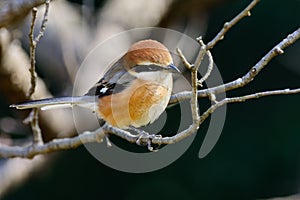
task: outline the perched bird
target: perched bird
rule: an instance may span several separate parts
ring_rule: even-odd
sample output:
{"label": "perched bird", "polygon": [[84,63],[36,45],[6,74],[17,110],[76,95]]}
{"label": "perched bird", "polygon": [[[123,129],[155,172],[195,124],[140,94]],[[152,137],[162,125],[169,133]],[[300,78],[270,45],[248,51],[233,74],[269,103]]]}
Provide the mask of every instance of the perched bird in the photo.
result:
{"label": "perched bird", "polygon": [[152,123],[160,116],[167,106],[171,95],[173,85],[172,72],[179,72],[178,68],[174,65],[169,51],[164,45],[157,41],[153,40],[143,40],[133,44],[125,54],[116,62],[112,65],[104,75],[84,96],[72,97],[58,97],[31,101],[10,106],[19,109],[40,108],[45,109],[77,105],[88,108],[97,113],[98,117],[113,126],[123,129],[133,127],[137,128]]}

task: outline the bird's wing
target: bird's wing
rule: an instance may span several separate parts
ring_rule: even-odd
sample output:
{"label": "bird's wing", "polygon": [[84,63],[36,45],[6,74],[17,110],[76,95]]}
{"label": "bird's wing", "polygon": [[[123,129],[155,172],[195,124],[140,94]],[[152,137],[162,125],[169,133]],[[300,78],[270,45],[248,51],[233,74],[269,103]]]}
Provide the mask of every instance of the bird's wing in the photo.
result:
{"label": "bird's wing", "polygon": [[143,72],[160,71],[163,69],[161,66],[155,65],[137,65],[133,68],[130,70],[131,74],[124,66],[122,62],[122,58],[117,61],[117,62],[113,64],[100,80],[88,91],[86,95],[89,96],[97,96],[99,97],[109,95],[113,93],[117,93],[122,91],[123,90],[137,77],[132,74]]}
{"label": "bird's wing", "polygon": [[120,92],[126,88],[128,84],[136,78],[135,76],[131,75],[128,71],[123,65],[121,61],[123,59],[120,59],[109,68],[109,69],[99,81],[88,91],[86,95],[89,96],[97,96],[99,97],[109,95],[113,93],[117,93]]}

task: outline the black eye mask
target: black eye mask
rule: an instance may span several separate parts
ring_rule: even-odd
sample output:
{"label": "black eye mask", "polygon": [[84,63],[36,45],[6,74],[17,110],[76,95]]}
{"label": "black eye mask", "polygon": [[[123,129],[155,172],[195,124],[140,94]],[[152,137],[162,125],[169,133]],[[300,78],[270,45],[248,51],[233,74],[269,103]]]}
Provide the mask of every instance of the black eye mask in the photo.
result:
{"label": "black eye mask", "polygon": [[138,65],[134,67],[133,70],[134,71],[138,73],[141,72],[151,72],[160,71],[167,70],[166,68],[156,65]]}

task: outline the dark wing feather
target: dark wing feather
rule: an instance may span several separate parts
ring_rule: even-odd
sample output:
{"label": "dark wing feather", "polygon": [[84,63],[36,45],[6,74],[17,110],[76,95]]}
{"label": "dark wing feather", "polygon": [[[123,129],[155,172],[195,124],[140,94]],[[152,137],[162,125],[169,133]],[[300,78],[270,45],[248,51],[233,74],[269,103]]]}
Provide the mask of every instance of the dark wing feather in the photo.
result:
{"label": "dark wing feather", "polygon": [[112,94],[112,93],[116,93],[120,92],[125,89],[128,84],[133,80],[136,78],[128,72],[124,67],[121,61],[123,59],[120,59],[109,68],[109,69],[99,81],[88,91],[86,95],[89,96],[96,96],[100,97]]}

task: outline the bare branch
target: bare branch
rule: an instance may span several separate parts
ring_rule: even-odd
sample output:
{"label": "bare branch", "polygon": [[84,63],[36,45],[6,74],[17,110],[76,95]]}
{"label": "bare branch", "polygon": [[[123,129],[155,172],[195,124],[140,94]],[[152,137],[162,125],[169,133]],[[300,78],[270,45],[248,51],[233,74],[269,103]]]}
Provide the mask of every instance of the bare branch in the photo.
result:
{"label": "bare branch", "polygon": [[26,97],[31,98],[35,90],[36,86],[36,76],[35,67],[36,61],[35,57],[36,43],[34,40],[34,29],[36,20],[37,12],[37,8],[34,7],[32,10],[32,19],[29,34],[30,52],[30,57],[31,65],[29,70],[31,75],[31,86]]}
{"label": "bare branch", "polygon": [[[200,50],[197,57],[194,65],[195,65],[197,69],[198,69],[201,64],[202,61],[205,54],[209,54],[207,55],[212,59],[209,55],[211,55],[209,51],[209,50],[213,48],[216,43],[223,39],[226,33],[238,22],[246,16],[250,16],[251,15],[250,10],[254,8],[260,0],[253,0],[248,6],[229,22],[226,22],[221,30],[207,45],[205,45],[202,39],[202,37],[197,38],[197,39],[201,46]],[[226,85],[221,85],[216,87],[198,91],[198,96],[201,97],[206,97],[211,95],[212,93],[215,94],[222,92],[226,92],[227,87],[224,86]],[[172,104],[177,102],[183,100],[191,98],[192,94],[192,92],[185,92],[187,91],[173,95],[171,98],[169,103]],[[206,75],[199,81],[199,85],[203,85],[202,84],[209,76],[212,70],[213,66],[209,66]],[[183,55],[179,53],[180,57],[184,57]],[[184,58],[183,61],[184,63]]]}
{"label": "bare branch", "polygon": [[194,65],[195,69],[198,70],[207,51],[206,47],[207,49],[207,47],[202,40],[202,37],[201,37],[197,38],[197,39],[201,45],[200,50],[196,58]]}
{"label": "bare branch", "polygon": [[[198,96],[201,97],[207,97],[212,93],[216,94],[228,91],[245,86],[246,85],[252,81],[259,73],[274,57],[283,53],[283,50],[289,46],[297,41],[300,37],[300,28],[297,29],[297,30],[290,34],[278,44],[274,47],[256,64],[251,68],[249,72],[242,77],[228,83],[214,87],[206,89],[200,90],[198,90]],[[191,98],[192,94],[190,91],[184,91],[171,96],[170,103],[174,103]]]}
{"label": "bare branch", "polygon": [[[200,120],[198,104],[198,96],[197,92],[198,82],[197,73],[202,61],[204,56],[206,53],[206,47],[203,42],[201,38],[199,38],[200,44],[202,45],[198,54],[195,61],[194,65],[186,64],[189,68],[191,72],[192,91],[191,92],[191,101],[192,121],[193,119],[192,125],[191,125],[185,130],[179,133],[172,137],[167,137],[164,141],[169,143],[170,144],[174,143],[183,139],[184,138],[189,136],[194,133],[198,130],[200,124]],[[164,138],[158,138],[156,141],[155,138],[151,140],[153,143],[158,141],[158,144],[163,144],[163,140],[162,139]],[[184,63],[188,63],[185,58],[181,51],[178,52],[181,58]]]}
{"label": "bare branch", "polygon": [[[201,87],[204,86],[202,85],[204,81],[205,82],[210,75],[213,69],[213,58],[210,51],[208,50],[206,50],[206,55],[207,55],[209,60],[209,64],[207,70],[207,71],[203,77],[198,81],[198,85]],[[204,46],[205,45],[203,41],[201,40],[203,39],[198,38],[198,40],[201,46]]]}
{"label": "bare branch", "polygon": [[41,25],[39,34],[36,36],[35,41],[37,43],[38,43],[40,39],[44,36],[44,33],[46,28],[46,24],[48,20],[48,15],[50,3],[50,0],[45,0],[45,9],[43,19]]}
{"label": "bare branch", "polygon": [[[231,103],[245,102],[246,100],[258,98],[267,96],[276,95],[298,94],[300,93],[300,88],[298,89],[292,89],[294,90],[287,89],[270,91],[257,93],[243,96],[240,97],[226,98],[220,101],[213,105],[205,112],[200,116],[199,125],[200,125],[218,108],[226,104]],[[170,137],[166,137],[159,139],[154,139],[153,138],[152,143],[157,144],[155,143],[162,144],[171,144],[175,142],[179,141],[187,137],[193,133],[191,126],[189,128],[178,134],[174,136]]]}
{"label": "bare branch", "polygon": [[[256,65],[252,67],[248,73],[241,78],[235,80],[224,85],[215,87],[214,88],[210,88],[210,90],[216,92],[214,93],[222,92],[225,87],[225,91],[227,91],[245,86],[247,84],[253,80],[258,74],[274,57],[283,53],[283,50],[289,46],[297,41],[300,37],[300,28],[297,29],[297,30],[290,34],[272,49],[262,58],[260,60]],[[199,91],[199,96],[202,92],[204,95],[205,91]]]}
{"label": "bare branch", "polygon": [[213,105],[205,112],[201,115],[200,123],[203,123],[207,117],[211,114],[218,108],[226,104],[231,103],[237,103],[244,102],[247,100],[259,98],[267,96],[277,95],[281,95],[294,94],[300,93],[300,88],[296,89],[289,90],[291,89],[286,89],[270,91],[261,92],[243,96],[239,97],[226,98],[220,101]]}
{"label": "bare branch", "polygon": [[59,139],[55,139],[48,143],[40,145],[32,145],[25,147],[15,146],[11,147],[11,146],[0,145],[0,158],[19,157],[28,158],[32,158],[36,155],[41,154],[62,150],[74,148],[86,143],[97,142],[102,142],[102,140],[105,136],[105,133],[102,128],[100,128],[95,131],[91,132],[88,131],[83,133],[76,137],[70,138]]}
{"label": "bare branch", "polygon": [[[132,143],[136,143],[139,137],[128,132],[108,125],[104,125],[104,126],[92,132],[87,131],[83,133],[78,136],[72,138],[56,139],[48,143],[40,145],[23,147],[15,146],[13,147],[4,145],[0,145],[0,158],[18,157],[29,158],[33,158],[35,155],[75,148],[83,144],[95,142],[102,142],[107,132],[118,136]],[[240,97],[226,98],[215,104],[210,107],[207,111],[203,113],[199,120],[199,124],[203,123],[216,109],[228,103],[235,103],[244,102],[247,100],[259,98],[267,96],[275,95],[300,94],[300,89],[284,89],[282,90],[278,90],[262,92],[257,93],[243,96]],[[150,139],[152,144],[170,144],[175,143],[193,134],[197,130],[196,126],[191,125],[190,127],[182,132],[171,137],[162,137],[153,135],[151,138],[141,138],[145,143]]]}
{"label": "bare branch", "polygon": [[[31,99],[33,94],[34,94],[36,87],[37,76],[35,67],[36,63],[35,52],[36,54],[36,47],[41,38],[43,37],[46,26],[46,23],[48,19],[49,4],[50,2],[49,0],[45,0],[45,9],[44,16],[39,33],[34,39],[34,30],[36,19],[37,13],[37,9],[35,6],[32,10],[32,19],[29,33],[30,53],[30,61],[31,65],[29,70],[31,75],[31,86],[27,95],[28,98]],[[36,145],[44,143],[43,142],[41,130],[38,123],[38,109],[34,108],[31,112],[27,119],[27,120],[30,124],[33,132],[33,136],[34,140],[33,145]]]}
{"label": "bare branch", "polygon": [[188,62],[186,58],[183,54],[181,50],[178,48],[176,49],[179,56],[185,66],[188,70],[192,70],[190,69],[194,66]]}
{"label": "bare branch", "polygon": [[[178,137],[174,137],[169,140],[170,144],[180,140],[190,135],[198,130],[200,117],[199,118],[198,98],[197,90],[198,84],[198,80],[197,75],[198,69],[200,66],[204,56],[206,52],[206,47],[203,42],[202,45],[198,54],[194,65],[189,64],[185,57],[180,50],[181,49],[177,49],[179,55],[183,62],[186,66],[191,72],[192,91],[191,92],[191,103],[192,119],[193,121],[191,126],[187,129],[181,132],[176,135]],[[152,138],[152,142],[155,141],[155,137],[153,140]],[[158,138],[159,141],[162,138]]]}
{"label": "bare branch", "polygon": [[40,30],[38,35],[34,38],[34,30],[36,19],[37,13],[37,9],[35,6],[32,10],[32,19],[29,33],[30,53],[31,66],[29,70],[31,74],[31,86],[27,95],[28,99],[29,97],[30,99],[35,91],[36,85],[36,76],[35,67],[36,63],[35,54],[37,44],[42,37],[43,37],[46,26],[46,24],[48,20],[48,14],[50,1],[49,0],[45,0],[45,10],[43,19]]}
{"label": "bare branch", "polygon": [[30,113],[26,119],[23,122],[27,124],[30,124],[34,135],[33,139],[33,143],[34,145],[38,145],[43,143],[42,134],[41,130],[38,124],[39,120],[38,113],[38,111],[35,107]]}
{"label": "bare branch", "polygon": [[210,41],[207,45],[207,50],[209,50],[213,48],[219,41],[224,39],[224,37],[228,30],[238,23],[241,19],[247,16],[251,16],[251,15],[250,11],[258,4],[260,0],[253,0],[248,6],[235,17],[229,22],[226,22],[223,27],[221,31],[216,35],[214,39]]}

